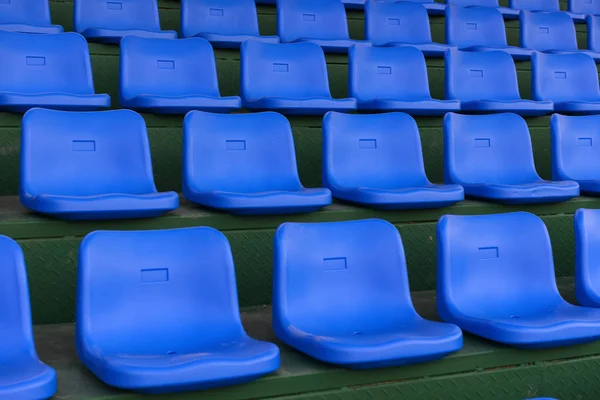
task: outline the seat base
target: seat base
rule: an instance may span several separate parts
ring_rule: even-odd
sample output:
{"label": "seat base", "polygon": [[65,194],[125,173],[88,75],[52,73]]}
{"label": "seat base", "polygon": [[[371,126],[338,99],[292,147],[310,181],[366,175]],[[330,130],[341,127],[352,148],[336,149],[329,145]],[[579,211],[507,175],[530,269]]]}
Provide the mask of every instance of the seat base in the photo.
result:
{"label": "seat base", "polygon": [[80,33],[89,41],[110,44],[119,44],[121,40],[124,36],[130,35],[147,38],[177,39],[177,31],[154,31],[137,29],[121,30],[102,28],[89,28]]}
{"label": "seat base", "polygon": [[585,54],[593,58],[596,63],[600,63],[600,53],[592,52],[594,51],[584,50],[573,51],[559,50],[547,50],[543,52],[545,53],[554,54],[575,54],[580,53]]}
{"label": "seat base", "polygon": [[35,399],[48,399],[52,397],[57,390],[57,379],[55,370],[38,360],[29,360],[24,363],[5,363],[2,359],[0,362],[3,366],[0,378],[0,398],[8,400]]}
{"label": "seat base", "polygon": [[141,95],[130,99],[120,99],[121,106],[141,111],[149,112],[157,114],[185,114],[190,111],[194,110],[198,110],[221,113],[226,113],[241,108],[241,99],[237,96],[220,97],[198,96],[186,96],[176,97],[145,95]]}
{"label": "seat base", "polygon": [[64,32],[64,28],[59,25],[49,25],[43,26],[24,24],[0,24],[0,31],[6,31],[23,33],[44,34],[53,34],[60,33]]}
{"label": "seat base", "polygon": [[293,43],[306,42],[314,43],[318,45],[322,48],[324,52],[329,53],[348,53],[349,48],[356,44],[364,43],[365,44],[369,44],[369,41],[353,40],[349,39],[329,40],[316,39],[304,38],[300,38],[293,41]]}
{"label": "seat base", "polygon": [[586,15],[584,14],[579,14],[566,11],[563,11],[567,14],[573,19],[574,23],[585,23],[586,21]]}
{"label": "seat base", "polygon": [[200,37],[209,41],[214,48],[239,49],[243,42],[249,40],[258,41],[264,43],[280,43],[279,37],[275,36],[264,36],[242,35],[230,35],[207,33],[202,32],[190,37]]}
{"label": "seat base", "polygon": [[0,92],[0,110],[5,111],[19,113],[23,113],[32,108],[39,107],[68,111],[93,111],[110,107],[111,101],[110,96],[106,94],[79,95],[62,93],[45,93],[41,94],[15,93]]}
{"label": "seat base", "polygon": [[358,109],[362,110],[377,111],[375,110],[388,111],[400,111],[415,116],[440,116],[444,115],[448,112],[455,112],[460,111],[461,108],[459,100],[447,100],[427,99],[412,101],[408,101],[389,99],[375,99],[377,100],[365,101],[358,101]]}
{"label": "seat base", "polygon": [[554,110],[557,112],[582,115],[596,114],[600,113],[600,99],[597,101],[579,101],[557,102],[554,103]]}
{"label": "seat base", "polygon": [[484,113],[515,113],[522,116],[540,116],[550,114],[554,109],[554,104],[550,101],[542,101],[522,100],[503,101],[495,100],[489,100],[467,101],[461,102],[461,110]]}
{"label": "seat base", "polygon": [[447,50],[451,48],[450,46],[444,44],[434,43],[429,43],[415,44],[407,43],[392,42],[384,44],[384,47],[414,47],[418,49],[423,53],[425,57],[439,58],[443,58]]}
{"label": "seat base", "polygon": [[356,110],[357,106],[357,101],[353,98],[340,99],[326,98],[296,99],[271,97],[266,97],[255,100],[243,100],[243,107],[252,110],[267,110],[276,111],[288,115],[323,115],[330,111],[346,112]]}
{"label": "seat base", "polygon": [[600,196],[600,180],[577,180],[578,185],[579,184],[580,188],[580,192],[589,196]]}
{"label": "seat base", "polygon": [[526,61],[530,60],[533,53],[533,50],[526,49],[518,47],[510,46],[499,48],[483,46],[468,46],[470,47],[460,48],[460,50],[467,51],[477,52],[498,51],[502,51],[512,56],[514,60],[522,61]]}
{"label": "seat base", "polygon": [[507,204],[535,204],[561,202],[579,196],[579,185],[573,181],[542,181],[524,184],[480,184],[476,185],[462,184],[466,195],[496,202]]}

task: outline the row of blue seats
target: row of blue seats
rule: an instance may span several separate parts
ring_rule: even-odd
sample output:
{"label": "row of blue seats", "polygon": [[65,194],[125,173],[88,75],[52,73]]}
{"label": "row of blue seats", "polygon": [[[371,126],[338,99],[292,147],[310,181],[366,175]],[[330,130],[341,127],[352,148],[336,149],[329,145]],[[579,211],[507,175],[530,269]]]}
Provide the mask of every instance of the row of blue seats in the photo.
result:
{"label": "row of blue seats", "polygon": [[[544,222],[537,216],[524,212],[475,216],[442,216],[437,225],[438,264],[436,305],[443,323],[424,319],[413,309],[404,250],[398,229],[382,219],[321,223],[282,223],[274,237],[273,305],[273,329],[280,341],[322,362],[358,369],[398,366],[436,360],[463,348],[463,331],[518,348],[547,348],[591,342],[600,339],[600,210],[580,210],[575,215],[576,248],[576,296],[581,306],[570,304],[561,297],[556,285],[551,244]],[[110,386],[151,394],[204,389],[249,382],[275,371],[281,366],[278,346],[249,337],[242,326],[238,305],[234,265],[229,243],[224,235],[211,227],[147,231],[99,231],[88,234],[79,247],[76,304],[76,346],[79,359],[101,380]],[[39,399],[51,397],[56,387],[56,372],[40,362],[34,349],[24,256],[17,242],[1,235],[0,323],[3,328],[0,357],[4,372],[0,379],[0,397],[11,399]]]}
{"label": "row of blue seats", "polygon": [[[248,41],[243,44],[241,52],[241,96],[222,97],[219,91],[215,59],[211,45],[202,38],[175,40],[141,38],[129,36],[123,39],[120,59],[119,98],[121,106],[144,112],[182,114],[195,110],[226,112],[243,107],[250,110],[274,110],[287,114],[322,115],[329,111],[373,110],[406,112],[413,115],[440,116],[450,111],[491,112],[513,112],[525,116],[545,115],[554,111],[567,113],[588,114],[600,112],[600,92],[596,66],[592,58],[584,54],[553,54],[535,53],[532,62],[533,100],[520,99],[515,63],[508,54],[499,51],[479,52],[466,52],[453,49],[446,53],[445,83],[447,100],[433,99],[430,94],[426,62],[421,52],[413,47],[385,48],[357,45],[351,49],[349,59],[349,98],[335,100],[330,93],[326,60],[320,47],[312,43],[272,44]],[[82,111],[110,107],[110,97],[106,94],[95,94],[89,52],[85,40],[76,33],[37,35],[6,32],[0,34],[0,57],[4,61],[0,67],[0,111],[23,112],[35,107]]]}
{"label": "row of blue seats", "polygon": [[[234,214],[274,214],[311,212],[331,204],[332,195],[341,200],[379,209],[409,209],[445,207],[463,200],[465,195],[506,204],[542,203],[565,201],[581,194],[600,195],[600,115],[577,117],[554,115],[551,119],[554,181],[542,180],[536,171],[528,127],[522,118],[513,114],[470,116],[448,113],[444,120],[444,184],[431,184],[425,173],[419,130],[414,119],[403,113],[369,115],[329,113],[323,119],[323,188],[305,188],[299,180],[292,131],[289,123],[282,115],[271,112],[248,114],[216,114],[194,111],[185,116],[183,130],[183,195],[193,203]],[[138,114],[127,110],[79,113],[34,109],[23,117],[21,145],[20,197],[22,204],[31,210],[64,219],[105,219],[155,217],[179,207],[179,197],[175,192],[158,193],[154,183],[148,138],[144,121]]]}

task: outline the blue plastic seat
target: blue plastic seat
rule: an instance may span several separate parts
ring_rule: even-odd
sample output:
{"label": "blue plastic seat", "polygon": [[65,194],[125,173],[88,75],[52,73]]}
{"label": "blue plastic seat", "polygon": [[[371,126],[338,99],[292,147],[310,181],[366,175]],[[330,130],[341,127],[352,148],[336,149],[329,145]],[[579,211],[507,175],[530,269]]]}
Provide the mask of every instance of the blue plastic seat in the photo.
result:
{"label": "blue plastic seat", "polygon": [[27,276],[23,252],[18,244],[10,238],[5,236],[0,236],[0,256],[2,260],[0,267],[0,324],[2,332],[2,340],[0,340],[0,398],[9,400],[30,399],[47,399],[52,397],[57,389],[57,378],[54,370],[40,361],[36,352],[34,342]]}
{"label": "blue plastic seat", "polygon": [[509,7],[513,9],[520,10],[534,11],[551,12],[556,12],[560,11],[560,7],[559,0],[509,0]]}
{"label": "blue plastic seat", "polygon": [[501,14],[497,9],[486,7],[463,7],[449,6],[446,10],[446,21],[445,25],[446,39],[447,44],[466,51],[476,51],[481,52],[499,50],[509,54],[516,60],[529,60],[532,53],[531,49],[512,46],[508,46],[507,42],[505,25]]}
{"label": "blue plastic seat", "polygon": [[448,113],[443,120],[444,142],[444,182],[462,185],[466,195],[506,204],[548,203],[566,201],[579,195],[579,185],[573,181],[548,181],[540,178],[535,168],[531,140],[528,127],[524,119],[517,115],[510,113],[472,116]]}
{"label": "blue plastic seat", "polygon": [[176,192],[158,193],[154,183],[148,138],[144,119],[133,111],[123,110],[78,113],[40,109],[33,109],[23,116],[21,144],[20,199],[24,206],[34,211],[63,219],[106,219],[155,217],[178,208],[179,198]]}
{"label": "blue plastic seat", "polygon": [[600,210],[594,209],[580,209],[575,212],[574,219],[575,243],[576,249],[575,253],[576,257],[575,268],[575,292],[578,303],[587,307],[591,307],[600,308],[600,270],[599,266],[600,254]]}
{"label": "blue plastic seat", "polygon": [[304,188],[299,180],[296,162],[294,144],[290,123],[282,115],[272,112],[224,115],[196,111],[187,114],[184,121],[183,170],[183,194],[191,202],[235,214],[278,214],[311,212],[331,204],[331,193],[328,189],[316,188]]}
{"label": "blue plastic seat", "polygon": [[495,9],[501,13],[505,19],[517,19],[519,15],[519,11],[511,8],[503,7],[499,6],[498,0],[445,0],[446,4],[450,6],[456,6],[466,8],[488,8]]}
{"label": "blue plastic seat", "polygon": [[145,231],[95,231],[86,236],[80,245],[77,279],[76,344],[79,359],[103,382],[112,386],[148,394],[198,390],[250,382],[277,370],[280,363],[278,347],[271,343],[256,340],[248,336],[241,323],[237,296],[234,266],[230,246],[225,235],[208,226],[180,229]]}
{"label": "blue plastic seat", "polygon": [[87,43],[81,35],[74,33],[67,33],[47,35],[37,35],[0,31],[0,60],[0,111],[24,112],[33,107],[41,107],[68,110],[94,110],[110,107],[110,96],[106,94],[95,94],[89,53]]}
{"label": "blue plastic seat", "polygon": [[587,48],[591,52],[596,53],[600,53],[600,16],[591,15],[587,16],[585,20],[587,24]]}
{"label": "blue plastic seat", "polygon": [[276,232],[274,241],[273,314],[273,327],[278,339],[317,360],[357,369],[385,367],[411,364],[439,359],[462,348],[463,343],[462,332],[454,325],[425,320],[414,309],[410,295],[405,256],[401,238],[397,228],[384,220],[370,220],[320,223],[283,223]]}
{"label": "blue plastic seat", "polygon": [[571,17],[565,13],[561,12],[540,12],[522,11],[520,18],[520,43],[522,47],[526,47],[537,51],[557,54],[574,53],[572,52],[584,53],[590,56],[599,63],[600,60],[600,54],[586,50],[579,50],[578,47],[575,26]]}
{"label": "blue plastic seat", "polygon": [[14,32],[47,34],[63,32],[63,27],[59,25],[52,25],[50,15],[49,0],[26,0],[14,1],[0,1],[0,30]]}
{"label": "blue plastic seat", "polygon": [[350,40],[349,35],[345,7],[340,0],[277,0],[277,33],[283,43],[306,42],[318,44],[326,52],[347,53],[350,47],[357,43],[364,43],[364,41]]}
{"label": "blue plastic seat", "polygon": [[90,41],[105,43],[118,44],[123,37],[130,35],[152,38],[177,39],[177,31],[161,31],[157,0],[120,0],[116,1],[96,0],[74,0],[74,29]]}
{"label": "blue plastic seat", "polygon": [[519,92],[516,69],[513,60],[508,54],[499,51],[483,52],[468,52],[457,50],[448,50],[445,59],[445,91],[447,99],[453,99],[461,101],[461,110],[481,113],[508,112],[516,113],[523,116],[538,116],[550,113],[553,109],[553,103],[549,101],[535,101],[522,99]]}
{"label": "blue plastic seat", "polygon": [[412,115],[418,115],[433,116],[442,115],[449,111],[460,111],[460,102],[456,100],[441,100],[433,99],[430,94],[426,62],[424,56],[418,49],[410,47],[380,48],[368,46],[354,46],[349,53],[349,95],[357,99],[359,110],[366,110],[402,111]]}
{"label": "blue plastic seat", "polygon": [[584,22],[587,15],[600,15],[600,2],[597,0],[568,0],[568,12],[576,22]]}
{"label": "blue plastic seat", "polygon": [[552,176],[554,180],[568,180],[575,181],[579,184],[581,192],[589,195],[600,196],[600,115],[590,116],[567,116],[555,114],[551,117],[550,124],[552,147]]}
{"label": "blue plastic seat", "polygon": [[439,314],[444,321],[455,324],[465,331],[484,338],[520,348],[546,348],[572,345],[594,341],[600,339],[600,310],[572,305],[562,298],[557,288],[550,238],[544,222],[533,214],[522,212],[473,216],[461,216],[445,215],[439,221],[437,227],[438,268],[437,275],[437,303]]}
{"label": "blue plastic seat", "polygon": [[244,108],[255,110],[275,110],[287,114],[323,115],[328,111],[351,111],[357,109],[357,102],[355,98],[333,99],[330,93],[326,61],[323,51],[319,46],[313,43],[271,44],[250,41],[242,43],[241,50],[241,95]]}
{"label": "blue plastic seat", "polygon": [[183,37],[200,37],[210,41],[213,47],[238,49],[243,41],[250,40],[272,43],[279,43],[279,38],[275,36],[260,36],[257,15],[256,4],[254,0],[182,0],[181,5],[181,29]]}
{"label": "blue plastic seat", "polygon": [[120,84],[119,97],[121,106],[141,111],[166,114],[184,114],[192,110],[202,110],[218,112],[227,112],[241,108],[241,99],[237,96],[220,97],[215,59],[212,47],[206,39],[194,38],[177,40],[146,38],[128,36],[122,39],[120,62]]}
{"label": "blue plastic seat", "polygon": [[532,59],[532,97],[536,100],[542,101],[546,100],[554,102],[554,111],[575,114],[589,114],[600,113],[600,93],[597,68],[593,59],[587,55],[575,53],[569,54],[551,54],[535,53]]}
{"label": "blue plastic seat", "polygon": [[346,114],[330,112],[323,119],[323,184],[330,189],[334,197],[347,201],[380,209],[402,209],[437,208],[449,206],[464,199],[464,191],[461,186],[432,184],[428,179],[425,172],[419,130],[417,124],[413,118],[404,113],[366,114]]}
{"label": "blue plastic seat", "polygon": [[395,3],[372,0],[365,4],[365,35],[367,40],[371,42],[373,46],[410,46],[415,47],[422,51],[425,56],[432,57],[443,57],[449,46],[432,42],[429,19],[427,11],[422,4],[407,1]]}

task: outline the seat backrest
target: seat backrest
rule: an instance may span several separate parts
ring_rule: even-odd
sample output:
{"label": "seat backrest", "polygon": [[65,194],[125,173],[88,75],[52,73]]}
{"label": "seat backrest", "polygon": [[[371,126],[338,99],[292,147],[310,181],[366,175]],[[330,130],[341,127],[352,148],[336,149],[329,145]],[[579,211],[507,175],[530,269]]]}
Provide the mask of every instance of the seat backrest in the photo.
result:
{"label": "seat backrest", "polygon": [[80,245],[77,280],[77,344],[102,349],[103,354],[112,354],[126,347],[131,354],[138,354],[162,352],[166,355],[198,351],[198,342],[228,345],[244,336],[239,314],[234,267],[230,246],[224,234],[208,226],[181,229],[142,231],[96,231],[86,236]]}
{"label": "seat backrest", "polygon": [[429,183],[425,174],[419,130],[416,121],[407,114],[398,112],[378,114],[347,114],[331,112],[323,118],[323,184],[328,187],[353,188],[366,187],[386,189],[395,189],[412,186],[422,186]]}
{"label": "seat backrest", "polygon": [[318,98],[331,98],[328,78],[327,67],[323,50],[317,45],[312,43],[275,44],[246,41],[241,45],[241,94],[244,100],[254,100],[266,97],[281,97],[297,99]]}
{"label": "seat backrest", "polygon": [[446,4],[455,6],[464,7],[485,7],[496,8],[500,6],[498,0],[445,0]]}
{"label": "seat backrest", "polygon": [[578,51],[575,27],[573,20],[567,13],[559,12],[542,12],[522,11],[520,14],[520,43],[521,47],[539,51],[557,50],[572,51]]}
{"label": "seat backrest", "polygon": [[428,13],[426,9],[419,3],[406,1],[395,3],[370,0],[365,5],[365,38],[371,42],[375,46],[382,46],[388,43],[396,42],[401,43],[423,44],[432,42]]}
{"label": "seat backrest", "polygon": [[191,95],[220,96],[215,59],[212,47],[207,40],[200,38],[193,38],[176,40],[166,39],[144,38],[131,35],[123,38],[121,43],[120,60],[120,89],[119,94],[121,99],[144,95],[184,96]]}
{"label": "seat backrest", "polygon": [[0,1],[0,24],[12,24],[16,23],[21,24],[38,25],[43,26],[52,24],[51,23],[49,4],[49,0],[11,0],[7,1]]}
{"label": "seat backrest", "polygon": [[202,192],[216,191],[250,193],[277,190],[299,190],[301,186],[298,174],[291,125],[285,117],[275,112],[267,112],[247,114],[217,114],[198,111],[194,111],[187,114],[184,121],[183,171],[184,183],[184,193],[189,188]]}
{"label": "seat backrest", "polygon": [[533,214],[522,212],[509,213],[472,216],[462,216],[446,215],[440,218],[437,227],[437,298],[438,310],[442,319],[466,315],[474,317],[493,318],[516,318],[536,312],[547,313],[549,307],[554,306],[563,301],[560,296],[556,284],[550,239],[544,222]]}
{"label": "seat backrest", "polygon": [[161,31],[157,0],[74,0],[74,27],[77,32],[82,32],[90,28],[99,28],[121,30],[136,29],[140,29],[152,31]]}
{"label": "seat backrest", "polygon": [[600,292],[600,210],[596,209],[578,209],[574,216],[574,225],[576,254],[575,271],[575,289],[580,304],[583,303],[579,297],[580,287],[586,288],[596,294]]}
{"label": "seat backrest", "polygon": [[600,52],[600,16],[590,15],[586,16],[587,30],[587,48],[594,52]]}
{"label": "seat backrest", "polygon": [[81,95],[94,94],[94,88],[90,58],[87,42],[81,35],[74,33],[66,33],[43,35],[38,35],[0,31],[0,60],[0,92],[25,93],[31,94],[46,93],[65,93]]}
{"label": "seat backrest", "polygon": [[568,10],[573,13],[577,14],[596,15],[600,14],[600,0],[568,0]]}
{"label": "seat backrest", "polygon": [[181,0],[181,30],[184,37],[192,37],[200,33],[211,33],[231,35],[243,35],[260,36],[259,31],[256,5],[254,0]]}
{"label": "seat backrest", "polygon": [[479,183],[494,184],[517,184],[534,182],[540,179],[534,167],[533,151],[528,126],[523,118],[515,114],[506,113],[483,115],[463,115],[452,113],[447,113],[443,121],[444,147],[444,177],[446,183],[471,184]]}
{"label": "seat backrest", "polygon": [[33,109],[25,114],[22,124],[20,193],[34,196],[44,194],[71,196],[90,196],[111,193],[143,194],[156,192],[153,177],[148,137],[144,119],[138,114],[129,110],[119,110],[96,112],[71,112],[40,109]]}
{"label": "seat backrest", "polygon": [[427,99],[431,99],[425,58],[420,50],[412,47],[385,47],[379,48],[366,45],[354,45],[349,52],[349,96],[364,101],[379,99],[392,99],[410,101],[415,101]]}
{"label": "seat backrest", "polygon": [[484,46],[496,48],[502,48],[507,46],[506,31],[503,16],[497,9],[486,7],[466,7],[450,6],[446,8],[445,30],[446,32],[446,43],[452,46],[456,46],[462,48],[474,46]]}
{"label": "seat backrest", "polygon": [[555,102],[568,101],[600,101],[600,91],[597,71],[595,62],[591,56],[582,53],[562,54],[548,54],[536,52],[533,56],[531,65],[532,73],[532,97],[536,100],[550,100]]}
{"label": "seat backrest", "polygon": [[520,100],[516,69],[512,57],[507,53],[500,51],[478,52],[470,52],[453,49],[446,52],[445,59],[445,94],[447,99],[457,99],[461,101],[488,100]]}
{"label": "seat backrest", "polygon": [[553,179],[562,180],[575,180],[579,181],[590,180],[600,180],[600,115],[580,116],[569,116],[554,114],[550,120],[552,160],[552,173]]}
{"label": "seat backrest", "polygon": [[409,291],[405,255],[400,235],[396,227],[383,220],[370,220],[320,223],[283,223],[276,232],[274,242],[273,316],[275,330],[292,327],[317,335],[328,334],[335,335],[359,335],[380,327],[391,327],[405,316],[415,317]]}
{"label": "seat backrest", "polygon": [[560,7],[559,0],[509,0],[509,7],[515,9],[533,11],[537,11],[556,12],[560,11]]}
{"label": "seat backrest", "polygon": [[0,257],[2,261],[0,265],[0,338],[0,363],[5,363],[25,354],[35,353],[32,329],[31,311],[26,270],[23,253],[19,245],[9,237],[0,235]]}
{"label": "seat backrest", "polygon": [[336,40],[334,39],[349,39],[348,27],[345,8],[341,0],[278,0],[276,13],[277,19],[277,34],[280,38],[282,42],[290,42],[302,38]]}

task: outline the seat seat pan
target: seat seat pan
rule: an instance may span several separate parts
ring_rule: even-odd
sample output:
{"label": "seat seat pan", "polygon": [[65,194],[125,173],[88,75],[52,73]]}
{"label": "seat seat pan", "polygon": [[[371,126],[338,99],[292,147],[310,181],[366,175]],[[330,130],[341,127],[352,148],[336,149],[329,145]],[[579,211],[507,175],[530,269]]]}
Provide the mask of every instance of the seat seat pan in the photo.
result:
{"label": "seat seat pan", "polygon": [[322,48],[324,52],[343,53],[347,53],[350,47],[351,47],[355,44],[366,43],[364,44],[368,44],[371,42],[361,40],[341,39],[330,40],[320,39],[302,38],[291,41],[294,43],[307,42],[314,43],[318,45]]}
{"label": "seat seat pan", "polygon": [[219,191],[205,192],[190,192],[189,189],[184,192],[187,199],[195,203],[212,208],[224,210],[230,213],[242,215],[263,214],[279,214],[312,212],[331,204],[332,198],[331,192],[327,189],[321,188],[305,188],[295,191],[278,191],[274,190],[270,191],[249,193]]}
{"label": "seat seat pan", "polygon": [[518,19],[520,14],[520,10],[506,7],[499,7],[497,8],[501,13],[505,19]]}
{"label": "seat seat pan", "polygon": [[600,62],[600,53],[592,52],[594,51],[584,50],[578,50],[574,51],[566,50],[556,50],[552,49],[554,50],[548,50],[544,51],[544,53],[555,54],[575,54],[580,53],[585,54],[593,58],[597,63]]}
{"label": "seat seat pan", "polygon": [[541,181],[536,182],[519,184],[462,184],[467,195],[509,204],[546,203],[566,201],[579,195],[579,185],[573,181]]}
{"label": "seat seat pan", "polygon": [[416,187],[407,187],[395,189],[382,189],[362,187],[353,189],[338,189],[332,188],[333,196],[343,200],[371,206],[380,209],[414,209],[439,208],[449,206],[458,202],[464,200],[464,189],[459,185],[452,184],[444,185],[436,185],[432,184],[428,186]]}
{"label": "seat seat pan", "polygon": [[[0,398],[9,400],[28,399],[45,399],[50,398],[55,394],[57,387],[56,373],[53,369],[39,361],[32,359],[32,360],[13,362],[0,360]],[[26,359],[28,355],[23,355]]]}
{"label": "seat seat pan", "polygon": [[179,195],[174,192],[166,192],[162,193],[134,194],[119,193],[88,196],[71,196],[44,194],[33,196],[29,195],[21,196],[21,201],[24,206],[36,212],[48,214],[61,219],[74,220],[137,218],[147,218],[159,216],[178,208],[179,204]]}
{"label": "seat seat pan", "polygon": [[64,28],[59,25],[33,25],[17,23],[0,23],[0,31],[6,31],[24,33],[47,34],[51,34],[60,33],[64,32]]}
{"label": "seat seat pan", "polygon": [[272,110],[289,115],[323,115],[329,111],[333,111],[344,112],[356,110],[357,106],[357,100],[353,98],[338,99],[328,98],[311,98],[299,99],[275,97],[265,97],[255,100],[247,100],[242,103],[245,108],[256,110]]}
{"label": "seat seat pan", "polygon": [[374,99],[376,100],[362,101],[358,100],[358,110],[375,110],[398,111],[404,112],[416,116],[438,116],[446,114],[448,112],[455,112],[460,110],[460,102],[457,100],[448,100],[426,99],[413,101],[388,99]]}
{"label": "seat seat pan", "polygon": [[423,53],[425,57],[444,57],[446,51],[452,47],[444,44],[436,43],[426,43],[416,44],[395,42],[385,43],[384,47],[414,47],[418,49]]}
{"label": "seat seat pan", "polygon": [[598,195],[600,194],[600,179],[596,180],[577,180],[578,185],[579,184],[581,192],[585,192],[589,194],[593,194]]}
{"label": "seat seat pan", "polygon": [[525,61],[530,60],[533,53],[533,50],[512,46],[500,47],[477,46],[471,46],[467,47],[463,47],[459,48],[460,50],[467,51],[483,52],[490,51],[502,51],[507,53],[511,55],[514,60]]}
{"label": "seat seat pan", "polygon": [[[344,0],[342,1],[346,9],[363,9],[365,4],[366,0]],[[270,1],[260,0],[264,3],[270,4],[274,4],[277,2],[274,0],[268,0]]]}
{"label": "seat seat pan", "polygon": [[540,116],[548,114],[552,112],[554,108],[553,102],[549,101],[538,101],[519,99],[521,100],[485,100],[461,101],[461,110],[465,111],[488,112],[502,112],[515,113],[522,116]]}
{"label": "seat seat pan", "polygon": [[92,111],[110,107],[111,101],[110,96],[106,94],[95,94],[83,95],[63,93],[18,93],[0,92],[0,111],[6,111],[23,113],[32,108],[39,107],[69,111]]}
{"label": "seat seat pan", "polygon": [[600,113],[600,98],[596,101],[576,101],[554,102],[554,108],[556,112],[564,112],[574,114],[595,114]]}
{"label": "seat seat pan", "polygon": [[121,40],[124,36],[131,35],[147,38],[177,39],[177,32],[168,30],[166,31],[156,31],[140,29],[119,29],[97,28],[92,27],[80,32],[84,37],[90,41],[113,44],[119,44]]}
{"label": "seat seat pan", "polygon": [[563,11],[567,14],[572,18],[575,23],[585,23],[586,16],[585,14],[571,13],[573,12]]}
{"label": "seat seat pan", "polygon": [[253,40],[265,43],[280,43],[280,40],[278,36],[265,36],[245,35],[241,34],[237,35],[232,35],[202,32],[195,35],[194,37],[200,37],[207,40],[216,48],[220,48],[239,49],[243,42],[249,40]]}
{"label": "seat seat pan", "polygon": [[121,106],[129,108],[163,114],[185,114],[190,111],[195,110],[199,110],[211,112],[227,112],[241,108],[241,98],[237,96],[216,97],[196,95],[183,96],[140,95],[129,99],[121,99]]}

